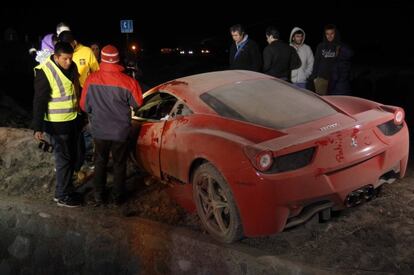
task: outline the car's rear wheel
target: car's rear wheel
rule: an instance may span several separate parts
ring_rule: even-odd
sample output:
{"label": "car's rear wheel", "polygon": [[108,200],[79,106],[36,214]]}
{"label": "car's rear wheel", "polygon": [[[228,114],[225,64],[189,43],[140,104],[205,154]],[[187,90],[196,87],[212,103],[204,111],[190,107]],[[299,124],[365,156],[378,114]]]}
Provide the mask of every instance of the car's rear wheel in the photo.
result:
{"label": "car's rear wheel", "polygon": [[238,210],[231,191],[225,179],[215,167],[209,163],[205,163],[198,167],[194,174],[192,179],[193,187],[193,198],[196,205],[197,211],[202,223],[209,233],[216,239],[223,242],[230,243],[242,238],[243,234],[242,224]]}

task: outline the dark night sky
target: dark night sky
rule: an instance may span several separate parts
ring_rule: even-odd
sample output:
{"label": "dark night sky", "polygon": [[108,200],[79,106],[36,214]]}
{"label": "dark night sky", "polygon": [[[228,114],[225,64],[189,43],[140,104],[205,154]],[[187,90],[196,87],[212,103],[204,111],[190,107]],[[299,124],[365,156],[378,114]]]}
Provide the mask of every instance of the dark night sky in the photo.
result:
{"label": "dark night sky", "polygon": [[[56,24],[61,21],[65,21],[69,23],[81,42],[87,44],[94,41],[98,41],[104,44],[108,43],[121,44],[126,38],[120,34],[119,19],[133,19],[135,32],[130,38],[138,41],[146,48],[156,48],[166,46],[176,47],[181,44],[196,43],[208,38],[219,40],[226,48],[231,43],[228,27],[236,23],[241,23],[245,25],[251,37],[257,41],[263,47],[265,43],[264,31],[267,26],[274,25],[279,29],[284,40],[288,38],[291,29],[295,26],[303,27],[307,34],[307,43],[314,48],[321,39],[323,26],[327,23],[335,23],[341,31],[343,40],[358,50],[365,51],[385,51],[397,49],[401,46],[397,41],[412,34],[413,18],[412,14],[414,5],[403,1],[391,1],[384,3],[369,4],[362,1],[333,1],[304,1],[305,5],[299,1],[281,6],[278,0],[270,7],[267,1],[255,1],[249,6],[235,2],[226,3],[226,8],[217,3],[208,1],[196,1],[193,5],[177,1],[169,4],[164,4],[160,1],[146,4],[145,8],[131,8],[119,1],[118,6],[105,9],[102,3],[93,10],[83,6],[84,11],[71,8],[44,8],[40,2],[37,6],[14,8],[0,8],[0,31],[4,31],[8,26],[17,29],[21,37],[28,33],[30,39],[35,40],[39,37],[54,31]],[[134,6],[140,5],[137,1]]]}
{"label": "dark night sky", "polygon": [[[341,32],[343,40],[354,49],[355,55],[352,61],[354,75],[374,75],[378,72],[388,72],[386,80],[375,85],[380,90],[363,86],[355,86],[356,94],[368,98],[375,95],[374,99],[393,103],[390,99],[377,97],[383,90],[404,91],[400,94],[412,94],[412,77],[400,78],[410,84],[397,86],[392,80],[397,78],[393,72],[412,71],[414,67],[414,43],[410,43],[414,24],[414,4],[407,1],[397,0],[380,3],[376,2],[335,0],[325,1],[287,1],[282,6],[281,1],[276,1],[270,6],[268,1],[252,1],[249,5],[235,1],[226,2],[198,1],[193,3],[150,1],[143,7],[135,7],[141,3],[135,2],[133,8],[120,1],[112,3],[91,2],[89,6],[71,6],[66,3],[54,3],[60,8],[44,7],[50,3],[37,2],[31,6],[21,3],[21,7],[0,7],[0,29],[1,35],[9,27],[16,29],[21,39],[26,35],[33,41],[47,34],[55,31],[56,24],[62,21],[68,22],[80,42],[87,45],[92,42],[97,41],[104,45],[108,43],[124,47],[125,35],[120,34],[120,19],[134,19],[134,32],[129,39],[138,41],[147,53],[159,53],[159,48],[183,46],[199,43],[207,38],[215,42],[217,55],[207,59],[198,60],[160,58],[156,55],[148,54],[142,60],[147,84],[154,85],[181,76],[195,73],[227,68],[228,49],[232,42],[228,27],[239,22],[244,25],[251,38],[257,41],[263,50],[265,43],[265,29],[270,25],[276,26],[280,31],[282,40],[287,40],[292,28],[296,26],[302,27],[306,33],[306,42],[315,50],[322,37],[323,26],[328,23],[335,23]],[[26,67],[27,81],[24,89],[32,89],[32,65],[21,63],[31,58],[22,54],[9,54],[0,60],[6,64],[8,75],[0,75],[4,90],[14,91],[14,82],[8,82],[10,74],[20,72]],[[27,106],[32,104],[23,94],[19,100],[26,100]],[[398,101],[405,104],[412,102],[412,98]],[[7,45],[0,36],[0,46]],[[96,5],[92,10],[91,5]]]}

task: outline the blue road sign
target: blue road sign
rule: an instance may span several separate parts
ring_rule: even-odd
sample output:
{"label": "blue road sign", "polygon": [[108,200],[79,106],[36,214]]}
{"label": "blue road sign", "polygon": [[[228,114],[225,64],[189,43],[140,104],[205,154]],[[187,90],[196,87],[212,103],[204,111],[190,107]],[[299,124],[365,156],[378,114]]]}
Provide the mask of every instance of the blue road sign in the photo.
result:
{"label": "blue road sign", "polygon": [[121,33],[132,33],[133,31],[133,20],[122,20],[120,21]]}

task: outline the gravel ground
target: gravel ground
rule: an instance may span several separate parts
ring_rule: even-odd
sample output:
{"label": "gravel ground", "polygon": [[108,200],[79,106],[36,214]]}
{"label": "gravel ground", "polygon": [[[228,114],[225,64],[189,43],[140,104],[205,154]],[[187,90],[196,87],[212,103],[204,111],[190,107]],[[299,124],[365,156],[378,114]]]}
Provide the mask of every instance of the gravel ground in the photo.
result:
{"label": "gravel ground", "polygon": [[[241,241],[240,245],[256,248],[267,254],[301,262],[315,267],[355,274],[414,274],[414,171],[411,164],[404,179],[385,185],[377,198],[359,206],[336,213],[330,221],[320,224],[316,216],[307,223],[275,235],[262,238],[249,238]],[[54,186],[53,155],[39,150],[32,136],[32,130],[9,128],[0,128],[0,192],[5,195],[23,197],[53,205],[52,201]],[[84,195],[84,207],[100,215],[104,213],[117,216],[137,216],[173,225],[187,227],[205,234],[196,215],[187,213],[168,196],[167,191],[169,187],[146,177],[130,165],[128,169],[127,186],[129,197],[125,204],[118,206],[109,202],[106,206],[96,207],[91,205],[92,189],[91,182],[86,180],[82,183],[78,183],[79,189]],[[111,176],[109,176],[107,185],[111,186]],[[87,172],[87,176],[91,177],[91,172]]]}

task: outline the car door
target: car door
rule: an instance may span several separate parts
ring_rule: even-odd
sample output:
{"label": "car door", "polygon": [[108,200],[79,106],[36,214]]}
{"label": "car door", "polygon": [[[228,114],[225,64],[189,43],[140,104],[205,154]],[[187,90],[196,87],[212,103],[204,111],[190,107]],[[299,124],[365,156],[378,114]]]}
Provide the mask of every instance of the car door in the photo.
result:
{"label": "car door", "polygon": [[180,169],[184,169],[183,164],[185,163],[184,159],[188,158],[189,148],[192,144],[187,144],[187,140],[180,134],[184,132],[188,122],[188,116],[192,114],[192,112],[186,104],[179,100],[172,110],[168,119],[165,124],[162,140],[162,149],[160,153],[161,169],[164,174],[180,180],[183,173]]}
{"label": "car door", "polygon": [[144,99],[144,104],[140,108],[136,114],[136,115],[140,121],[141,119],[139,133],[137,140],[137,161],[139,165],[152,175],[161,178],[160,169],[160,152],[162,135],[166,120],[177,99],[173,96],[169,94],[161,92],[155,92]]}

